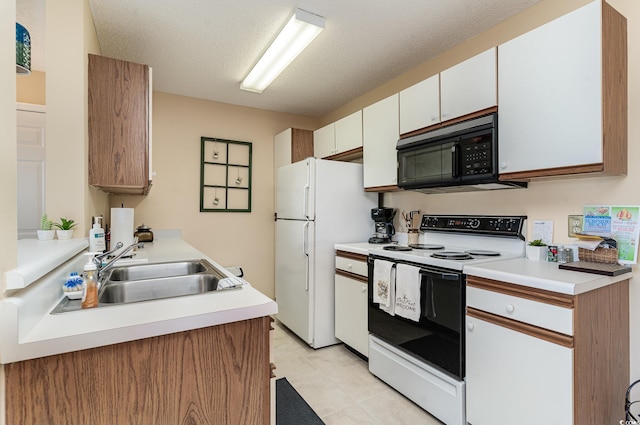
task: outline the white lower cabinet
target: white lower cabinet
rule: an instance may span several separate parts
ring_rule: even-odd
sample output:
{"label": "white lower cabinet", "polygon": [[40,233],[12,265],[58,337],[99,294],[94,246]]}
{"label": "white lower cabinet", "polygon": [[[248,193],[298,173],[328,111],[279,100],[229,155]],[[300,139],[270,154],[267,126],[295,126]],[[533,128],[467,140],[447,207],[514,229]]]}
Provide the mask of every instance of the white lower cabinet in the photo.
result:
{"label": "white lower cabinet", "polygon": [[573,349],[472,317],[466,316],[466,360],[467,422],[473,425],[567,425],[573,423]]}
{"label": "white lower cabinet", "polygon": [[335,329],[336,337],[365,356],[368,356],[367,303],[367,283],[362,281],[336,274],[335,279],[335,294],[336,300],[335,309],[336,321]]}
{"label": "white lower cabinet", "polygon": [[468,424],[475,425],[590,425],[616,424],[623,418],[625,391],[629,383],[629,281],[625,280],[575,295],[560,293],[522,285],[517,277],[508,282],[473,276],[471,270],[466,279],[466,338],[465,353],[466,413]]}
{"label": "white lower cabinet", "polygon": [[368,291],[367,280],[368,272],[366,258],[367,256],[339,251],[335,259],[335,336],[347,345],[368,358]]}

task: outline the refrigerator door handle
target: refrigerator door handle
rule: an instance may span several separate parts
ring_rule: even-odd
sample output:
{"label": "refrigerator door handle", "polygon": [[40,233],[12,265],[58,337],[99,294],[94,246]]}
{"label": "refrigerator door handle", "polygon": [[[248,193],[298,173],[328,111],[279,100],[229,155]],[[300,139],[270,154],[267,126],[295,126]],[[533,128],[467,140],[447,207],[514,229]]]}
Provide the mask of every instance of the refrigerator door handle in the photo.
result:
{"label": "refrigerator door handle", "polygon": [[310,188],[310,184],[306,184],[303,189],[303,211],[304,217],[308,219],[309,217],[309,212],[308,197]]}
{"label": "refrigerator door handle", "polygon": [[309,264],[308,241],[308,236],[309,222],[306,222],[303,227],[303,241],[302,246],[303,250],[303,254],[305,257],[305,291],[309,291]]}

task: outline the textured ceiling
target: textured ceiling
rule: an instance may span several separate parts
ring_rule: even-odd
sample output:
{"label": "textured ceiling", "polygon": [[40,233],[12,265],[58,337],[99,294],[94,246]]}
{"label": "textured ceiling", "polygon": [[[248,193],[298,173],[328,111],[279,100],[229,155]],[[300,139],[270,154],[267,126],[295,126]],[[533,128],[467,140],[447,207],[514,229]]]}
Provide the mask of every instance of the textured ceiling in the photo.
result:
{"label": "textured ceiling", "polygon": [[[103,55],[150,65],[153,69],[154,90],[239,105],[312,116],[322,116],[467,39],[482,32],[539,1],[531,0],[233,0],[89,0]],[[238,88],[241,81],[296,7],[326,17],[326,28],[297,59],[261,94],[242,91]],[[32,3],[43,5],[45,0],[17,0],[17,4]],[[40,69],[39,59],[34,57],[34,69]]]}

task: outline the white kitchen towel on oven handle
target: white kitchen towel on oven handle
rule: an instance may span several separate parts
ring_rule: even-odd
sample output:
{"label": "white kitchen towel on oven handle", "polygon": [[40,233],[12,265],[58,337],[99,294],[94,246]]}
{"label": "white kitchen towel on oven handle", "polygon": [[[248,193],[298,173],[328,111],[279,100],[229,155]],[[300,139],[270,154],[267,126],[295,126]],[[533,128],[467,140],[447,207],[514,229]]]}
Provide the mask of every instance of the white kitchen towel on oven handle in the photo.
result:
{"label": "white kitchen towel on oven handle", "polygon": [[392,282],[391,275],[394,263],[384,260],[376,259],[374,260],[373,281],[373,303],[379,303],[381,308],[390,306],[391,298],[390,289]]}
{"label": "white kitchen towel on oven handle", "polygon": [[395,305],[394,309],[395,315],[409,319],[418,322],[420,319],[420,286],[421,282],[420,275],[420,268],[404,264],[398,264],[396,269],[395,298]]}

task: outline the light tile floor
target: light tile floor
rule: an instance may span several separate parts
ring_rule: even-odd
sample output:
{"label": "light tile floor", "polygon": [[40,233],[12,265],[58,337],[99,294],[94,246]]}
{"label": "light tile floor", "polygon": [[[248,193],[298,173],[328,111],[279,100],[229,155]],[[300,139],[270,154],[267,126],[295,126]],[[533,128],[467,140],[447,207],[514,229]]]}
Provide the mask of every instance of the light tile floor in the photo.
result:
{"label": "light tile floor", "polygon": [[366,362],[345,348],[343,344],[317,349],[312,349],[279,322],[276,320],[274,334],[274,353],[277,378],[286,377],[288,380],[327,425],[440,425],[443,424],[370,373]]}

